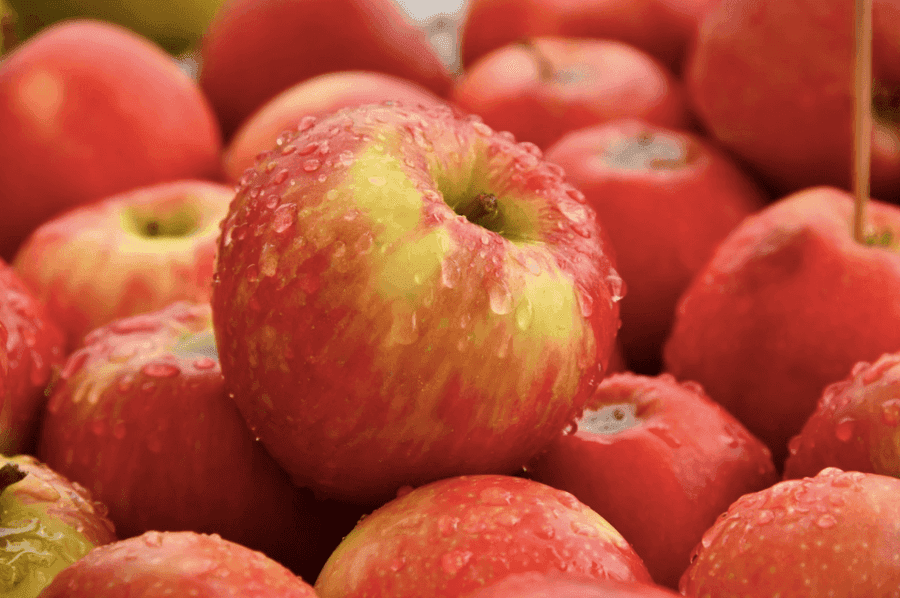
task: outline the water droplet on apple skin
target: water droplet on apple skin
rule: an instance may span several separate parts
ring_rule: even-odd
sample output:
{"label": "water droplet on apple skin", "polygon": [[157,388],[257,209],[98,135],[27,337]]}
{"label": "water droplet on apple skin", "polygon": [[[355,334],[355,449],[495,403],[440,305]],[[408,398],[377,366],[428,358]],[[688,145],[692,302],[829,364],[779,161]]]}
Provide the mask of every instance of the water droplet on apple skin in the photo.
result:
{"label": "water droplet on apple skin", "polygon": [[900,425],[900,398],[896,398],[885,401],[881,406],[881,419],[884,424],[891,427],[895,427]]}
{"label": "water droplet on apple skin", "polygon": [[844,418],[836,424],[834,431],[835,437],[842,442],[849,442],[853,437],[855,426],[855,421],[851,418]]}

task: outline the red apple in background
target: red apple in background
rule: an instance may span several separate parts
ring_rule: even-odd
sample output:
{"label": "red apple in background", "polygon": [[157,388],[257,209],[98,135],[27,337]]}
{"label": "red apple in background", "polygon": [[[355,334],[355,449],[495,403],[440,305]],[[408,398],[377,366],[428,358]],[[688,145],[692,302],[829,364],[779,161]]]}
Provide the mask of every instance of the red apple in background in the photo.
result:
{"label": "red apple in background", "polygon": [[0,453],[8,455],[33,451],[41,413],[46,400],[45,389],[66,357],[64,334],[55,322],[49,318],[44,307],[13,269],[0,258],[0,324],[3,348],[0,352],[0,410]]}
{"label": "red apple in background", "polygon": [[826,388],[815,410],[799,434],[791,440],[784,473],[786,479],[815,475],[822,469],[829,466],[847,470],[869,472],[900,477],[900,353],[883,354],[875,363],[860,362],[855,365],[849,377]]}
{"label": "red apple in background", "polygon": [[[280,135],[286,131],[296,129],[304,117],[311,116],[319,118],[343,108],[388,101],[398,101],[405,104],[432,104],[441,103],[442,99],[429,90],[413,82],[382,73],[362,71],[341,71],[317,76],[297,84],[268,101],[246,120],[234,135],[226,149],[223,159],[225,173],[229,180],[237,183],[246,169],[253,166],[258,154],[273,149]],[[286,145],[280,151],[287,151],[291,147],[298,151],[305,149]]]}
{"label": "red apple in background", "polygon": [[456,83],[450,97],[463,110],[477,114],[497,130],[510,131],[521,141],[529,141],[545,149],[567,132],[622,117],[638,117],[661,126],[680,129],[689,126],[690,119],[680,82],[664,67],[645,52],[621,42],[607,40],[540,37],[502,47],[481,58]]}
{"label": "red apple in background", "polygon": [[688,564],[691,551],[704,533],[727,507],[743,494],[764,489],[778,481],[769,450],[695,383],[679,382],[669,375],[649,377],[625,373],[606,378],[588,402],[574,433],[561,434],[528,467],[528,477],[571,493],[611,523],[631,543],[657,583],[674,588]]}
{"label": "red apple in background", "polygon": [[415,82],[440,95],[445,95],[452,85],[449,71],[422,31],[409,22],[393,0],[233,0],[224,5],[207,31],[201,46],[200,83],[214,106],[226,135],[230,137],[246,118],[279,93],[314,76],[334,71],[365,70],[385,73]]}
{"label": "red apple in background", "polygon": [[170,596],[188,596],[200,598],[216,598],[224,596],[241,596],[245,598],[317,598],[310,585],[273,560],[244,546],[223,539],[217,535],[206,535],[188,531],[176,532],[151,531],[140,536],[119,541],[96,549],[62,572],[41,594],[41,598],[166,598]]}
{"label": "red apple in background", "polygon": [[583,196],[563,180],[560,169],[542,161],[530,144],[518,144],[472,117],[465,117],[446,106],[422,108],[370,104],[309,123],[284,143],[319,148],[310,154],[271,152],[246,174],[223,225],[211,303],[225,384],[255,433],[298,484],[337,498],[369,504],[390,498],[398,488],[463,473],[513,473],[573,419],[605,371],[615,342],[621,284],[594,212],[579,201]]}
{"label": "red apple in background", "polygon": [[652,374],[660,370],[662,346],[670,331],[677,301],[697,271],[703,266],[722,239],[745,217],[763,206],[766,198],[756,184],[727,157],[702,138],[691,133],[664,128],[636,119],[625,119],[570,132],[547,150],[545,157],[563,168],[569,181],[586,195],[588,203],[596,210],[616,250],[617,269],[627,284],[628,292],[621,305],[622,328],[619,332],[629,369]]}
{"label": "red apple in background", "polygon": [[466,595],[466,598],[675,598],[677,594],[661,587],[638,582],[626,582],[609,579],[599,580],[557,571],[549,572],[530,572],[510,575],[495,583],[491,583]]}
{"label": "red apple in background", "polygon": [[857,361],[877,359],[882,353],[900,350],[900,303],[896,300],[900,281],[900,207],[876,201],[869,201],[869,243],[857,243],[852,236],[853,201],[848,192],[821,186],[786,197],[744,220],[718,247],[709,263],[700,270],[678,304],[672,333],[664,349],[665,368],[679,379],[698,380],[713,399],[721,403],[771,449],[777,466],[786,458],[788,440],[798,433],[815,408],[826,385],[844,378]]}
{"label": "red apple in background", "polygon": [[833,595],[850,598],[897,597],[900,577],[900,480],[891,477],[827,468],[813,478],[782,482],[763,491],[743,496],[704,535],[680,583],[680,592],[686,596],[779,596],[783,598],[802,598]]}
{"label": "red apple in background", "polygon": [[30,456],[21,455],[12,457],[0,455],[0,527],[3,533],[3,541],[0,545],[0,560],[3,564],[0,590],[4,595],[25,598],[34,598],[62,570],[85,555],[93,548],[116,540],[113,524],[107,519],[105,506],[94,500],[85,489],[65,478]]}
{"label": "red apple in background", "polygon": [[488,583],[516,573],[561,571],[601,579],[650,582],[649,574],[631,547],[604,519],[569,494],[529,480],[508,476],[485,475],[456,477],[440,480],[400,495],[362,520],[337,548],[316,580],[315,588],[321,598],[396,598],[428,596],[436,598],[461,596]]}
{"label": "red apple in background", "polygon": [[[845,0],[727,0],[712,3],[701,23],[695,51],[686,66],[686,77],[691,99],[702,123],[719,142],[753,166],[780,195],[815,185],[832,185],[851,188],[854,60],[854,4]],[[900,200],[900,116],[896,108],[900,93],[900,45],[896,42],[900,19],[900,7],[895,0],[875,0],[873,4],[873,100],[874,132],[872,138],[872,195],[883,199]]]}
{"label": "red apple in background", "polygon": [[18,251],[13,265],[20,276],[46,306],[49,314],[65,329],[69,350],[75,350],[88,332],[115,319],[161,309],[176,301],[209,302],[219,226],[227,211],[235,189],[217,183],[188,180],[157,184],[132,190],[64,213],[43,224],[31,234]]}
{"label": "red apple in background", "polygon": [[173,58],[149,41],[115,25],[91,21],[67,21],[50,27],[21,45],[0,63],[0,188],[0,256],[10,261],[18,245],[40,224],[64,210],[142,185],[184,178],[208,178],[220,175],[221,136],[213,113],[198,86],[182,72]]}

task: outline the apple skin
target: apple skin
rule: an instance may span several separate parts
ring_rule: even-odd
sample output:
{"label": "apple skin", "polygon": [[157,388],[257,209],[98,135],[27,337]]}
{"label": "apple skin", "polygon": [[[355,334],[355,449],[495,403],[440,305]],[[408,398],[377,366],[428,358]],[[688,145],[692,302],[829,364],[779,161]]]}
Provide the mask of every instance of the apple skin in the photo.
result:
{"label": "apple skin", "polygon": [[[226,386],[251,427],[297,485],[342,500],[371,504],[391,498],[399,487],[466,473],[513,473],[574,418],[606,370],[614,345],[621,286],[603,230],[579,192],[565,182],[560,169],[539,159],[534,144],[523,144],[445,106],[410,108],[394,104],[346,109],[318,122],[310,121],[284,144],[319,147],[313,154],[270,152],[244,178],[223,224],[212,298],[215,329]],[[493,220],[475,215],[492,193],[498,205]]]}
{"label": "apple skin", "polygon": [[201,45],[200,84],[214,106],[226,137],[230,137],[243,121],[270,99],[294,85],[318,75],[334,71],[359,70],[382,72],[415,82],[443,97],[451,88],[451,77],[448,69],[422,32],[406,19],[399,6],[390,0],[233,0],[224,5],[210,26]]}
{"label": "apple skin", "polygon": [[569,181],[584,193],[605,227],[616,250],[617,270],[627,283],[628,293],[621,305],[622,328],[619,333],[629,370],[655,375],[661,368],[662,346],[670,331],[677,301],[696,273],[706,262],[722,239],[747,216],[761,208],[768,200],[760,187],[729,158],[700,136],[687,132],[656,126],[638,119],[623,119],[571,132],[547,149],[545,158],[563,167]]}
{"label": "apple skin", "polygon": [[726,596],[747,595],[748,583],[754,596],[779,596],[789,598],[832,595],[853,598],[897,596],[900,562],[897,540],[900,535],[900,479],[880,475],[827,468],[814,477],[781,482],[768,489],[740,497],[705,534],[680,582],[680,592],[686,596]]}
{"label": "apple skin", "polygon": [[21,45],[0,64],[0,202],[5,217],[0,221],[0,255],[9,262],[19,244],[40,224],[64,210],[143,185],[186,178],[206,179],[220,177],[221,136],[213,113],[197,84],[182,72],[173,58],[149,41],[117,25],[77,19],[51,26]]}
{"label": "apple skin", "polygon": [[218,598],[224,596],[242,596],[246,598],[317,598],[310,585],[267,556],[214,534],[209,535],[188,531],[149,531],[144,534],[99,547],[59,574],[43,592],[40,598],[161,598],[171,596],[189,596],[199,598]]}
{"label": "apple skin", "polygon": [[296,129],[302,118],[310,115],[319,118],[343,108],[388,101],[398,101],[405,104],[435,104],[443,102],[442,98],[416,83],[386,74],[366,71],[340,71],[316,76],[295,85],[268,101],[244,122],[230,140],[223,157],[224,169],[227,179],[237,184],[247,168],[252,167],[258,155],[275,147],[279,137],[284,131]]}
{"label": "apple skin", "polygon": [[0,456],[0,467],[16,469],[25,474],[23,478],[5,487],[0,495],[0,529],[5,540],[0,547],[0,591],[3,595],[30,598],[36,597],[58,572],[85,555],[93,548],[116,540],[114,526],[107,517],[104,505],[94,500],[88,491],[57,473],[30,455]]}
{"label": "apple skin", "polygon": [[883,354],[875,363],[859,362],[853,368],[850,376],[826,388],[815,410],[799,433],[789,444],[789,455],[785,463],[784,478],[791,479],[814,475],[827,466],[848,470],[876,473],[900,478],[900,380],[900,353]]}
{"label": "apple skin", "polygon": [[673,598],[679,595],[666,588],[637,582],[626,582],[609,579],[600,580],[554,571],[552,572],[530,572],[510,575],[496,582],[467,594],[464,598]]}
{"label": "apple skin", "polygon": [[409,488],[362,520],[335,550],[314,585],[320,598],[388,597],[399,598],[423,596],[446,597],[463,595],[490,582],[516,573],[561,571],[593,578],[651,583],[649,574],[631,547],[612,526],[570,494],[536,482],[512,476],[480,475],[446,478],[415,489]]}
{"label": "apple skin", "polygon": [[[687,63],[685,78],[693,108],[711,136],[758,171],[778,196],[811,186],[828,185],[851,189],[852,175],[854,4],[841,0],[727,0],[712,3],[701,21],[694,50]],[[900,200],[900,129],[895,105],[900,84],[900,44],[896,44],[896,32],[900,24],[900,13],[894,0],[874,0],[872,9],[874,90],[885,89],[888,93],[886,110],[874,109],[871,179],[872,195],[884,200]]]}
{"label": "apple skin", "polygon": [[61,329],[49,316],[44,307],[10,265],[0,259],[0,326],[4,331],[2,339],[3,351],[0,377],[5,379],[6,393],[0,392],[0,453],[9,455],[34,451],[40,418],[46,401],[45,390],[66,359],[65,338]]}
{"label": "apple skin", "polygon": [[688,564],[691,551],[704,533],[734,500],[744,494],[768,488],[778,480],[769,449],[717,403],[713,402],[695,382],[679,382],[666,373],[653,378],[624,372],[605,379],[588,402],[574,433],[561,434],[527,467],[529,478],[571,493],[611,523],[632,545],[657,583],[674,588]]}
{"label": "apple skin", "polygon": [[494,129],[512,132],[518,140],[531,142],[545,149],[569,131],[624,117],[637,117],[665,127],[683,129],[690,126],[690,118],[681,84],[670,71],[645,52],[622,42],[609,40],[554,37],[536,37],[495,49],[474,64],[456,82],[449,98],[463,110],[477,114]]}
{"label": "apple skin", "polygon": [[85,334],[115,319],[161,309],[176,301],[209,302],[219,227],[234,193],[233,187],[199,180],[182,180],[141,187],[60,214],[38,227],[17,250],[13,265],[19,275],[65,331],[69,352],[80,346]]}
{"label": "apple skin", "polygon": [[856,362],[875,359],[900,347],[900,304],[895,299],[900,277],[900,207],[873,200],[868,203],[868,217],[875,244],[858,244],[852,237],[853,201],[849,193],[835,188],[817,187],[786,196],[746,219],[722,241],[705,267],[699,271],[677,305],[673,330],[664,348],[665,369],[679,379],[694,380],[770,447],[779,470],[788,454],[787,441],[798,433],[813,411],[826,385],[845,377]]}

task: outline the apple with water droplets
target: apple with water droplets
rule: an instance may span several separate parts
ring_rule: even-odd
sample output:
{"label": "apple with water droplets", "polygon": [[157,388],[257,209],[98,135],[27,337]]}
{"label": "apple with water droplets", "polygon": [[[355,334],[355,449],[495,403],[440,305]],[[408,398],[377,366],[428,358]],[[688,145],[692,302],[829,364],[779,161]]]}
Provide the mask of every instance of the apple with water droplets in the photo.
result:
{"label": "apple with water droplets", "polygon": [[[622,287],[603,228],[581,194],[565,181],[561,168],[542,160],[540,151],[447,106],[415,107],[376,104],[341,111],[321,120],[311,119],[246,173],[223,223],[212,295],[213,318],[226,386],[255,433],[298,485],[328,496],[363,503],[379,503],[393,496],[396,489],[462,473],[514,473],[573,419],[604,373],[614,346]],[[285,153],[290,145],[310,150]]]}
{"label": "apple with water droplets", "polygon": [[549,572],[529,572],[510,575],[465,595],[465,598],[675,598],[679,595],[668,589],[656,585],[638,582],[626,582],[609,579],[599,580],[577,574],[553,571]]}

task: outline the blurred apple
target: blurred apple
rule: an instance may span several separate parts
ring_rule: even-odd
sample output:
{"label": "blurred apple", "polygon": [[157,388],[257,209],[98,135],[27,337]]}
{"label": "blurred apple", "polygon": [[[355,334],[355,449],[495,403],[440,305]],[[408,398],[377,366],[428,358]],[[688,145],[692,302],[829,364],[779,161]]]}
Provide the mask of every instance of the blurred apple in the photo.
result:
{"label": "blurred apple", "polygon": [[509,575],[494,583],[490,583],[466,595],[465,598],[675,598],[679,596],[670,590],[650,584],[638,582],[627,582],[609,579],[599,580],[580,575],[555,571],[529,572]]}

